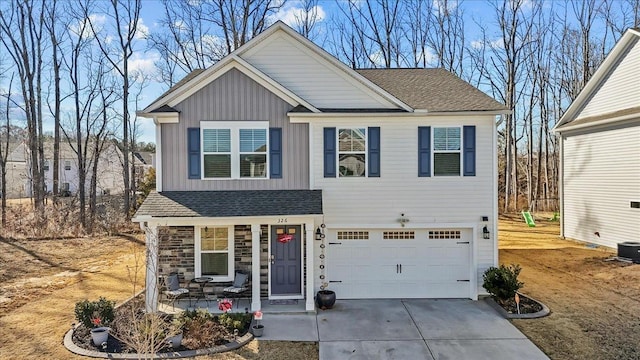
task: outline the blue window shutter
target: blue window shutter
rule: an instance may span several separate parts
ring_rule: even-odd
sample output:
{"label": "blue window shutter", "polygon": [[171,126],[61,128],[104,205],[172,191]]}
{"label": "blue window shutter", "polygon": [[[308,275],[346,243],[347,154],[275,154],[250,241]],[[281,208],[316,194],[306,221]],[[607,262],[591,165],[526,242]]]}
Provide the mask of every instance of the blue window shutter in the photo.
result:
{"label": "blue window shutter", "polygon": [[368,163],[368,177],[380,177],[380,127],[368,127],[368,152],[369,158],[367,159]]}
{"label": "blue window shutter", "polygon": [[201,163],[200,142],[200,128],[188,128],[188,179],[201,179],[201,171],[200,167]]}
{"label": "blue window shutter", "polygon": [[336,177],[336,128],[324,128],[324,177]]}
{"label": "blue window shutter", "polygon": [[275,179],[282,179],[282,128],[269,128],[269,156],[270,178]]}
{"label": "blue window shutter", "polygon": [[464,143],[463,150],[463,176],[476,176],[476,126],[463,126],[463,139]]}
{"label": "blue window shutter", "polygon": [[431,177],[430,169],[431,171],[431,147],[430,149],[431,141],[431,130],[429,126],[425,127],[418,127],[418,177]]}

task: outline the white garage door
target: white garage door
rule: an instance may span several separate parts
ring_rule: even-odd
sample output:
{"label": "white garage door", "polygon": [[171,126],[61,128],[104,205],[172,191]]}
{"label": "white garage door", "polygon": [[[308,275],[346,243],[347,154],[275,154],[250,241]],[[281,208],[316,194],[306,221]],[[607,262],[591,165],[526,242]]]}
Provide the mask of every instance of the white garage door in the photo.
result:
{"label": "white garage door", "polygon": [[470,298],[471,242],[472,234],[470,229],[417,229],[413,230],[343,230],[329,231],[326,261],[326,271],[330,289],[335,291],[338,298],[345,299],[370,298]]}

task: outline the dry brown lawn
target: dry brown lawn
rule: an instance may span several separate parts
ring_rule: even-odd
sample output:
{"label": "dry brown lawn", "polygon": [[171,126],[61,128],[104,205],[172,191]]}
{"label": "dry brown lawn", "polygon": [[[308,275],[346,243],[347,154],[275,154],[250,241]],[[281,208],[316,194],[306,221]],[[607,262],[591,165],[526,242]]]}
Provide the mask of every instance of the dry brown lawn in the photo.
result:
{"label": "dry brown lawn", "polygon": [[[523,292],[547,304],[552,312],[549,317],[533,320],[515,320],[514,324],[553,359],[640,359],[640,265],[633,265],[605,260],[614,255],[611,250],[587,247],[583,244],[559,239],[559,224],[538,217],[536,228],[530,228],[517,216],[500,218],[500,263],[519,263],[522,267],[521,280],[525,282]],[[103,237],[60,240],[10,240],[0,238],[0,354],[0,359],[77,359],[62,346],[62,337],[74,321],[73,308],[76,301],[104,296],[121,302],[133,294],[130,275],[142,258],[143,245],[137,237]],[[318,343],[302,343],[253,341],[237,351],[200,359],[318,359]]]}
{"label": "dry brown lawn", "polygon": [[525,283],[523,292],[545,303],[551,310],[549,317],[533,320],[513,320],[514,324],[552,359],[640,359],[640,266],[606,260],[615,255],[613,250],[606,248],[591,248],[580,242],[559,240],[559,222],[549,222],[549,215],[536,219],[536,228],[528,228],[522,219],[517,216],[505,216],[500,219],[500,264],[519,263],[523,268],[520,279]]}
{"label": "dry brown lawn", "polygon": [[[132,277],[144,259],[144,246],[139,237],[122,236],[118,237],[83,238],[60,240],[15,240],[0,238],[0,359],[84,359],[70,353],[62,344],[62,338],[75,321],[73,311],[75,302],[86,298],[94,300],[101,296],[120,302],[133,295]],[[246,346],[234,352],[198,359],[318,359],[318,343],[262,342],[253,341]]]}

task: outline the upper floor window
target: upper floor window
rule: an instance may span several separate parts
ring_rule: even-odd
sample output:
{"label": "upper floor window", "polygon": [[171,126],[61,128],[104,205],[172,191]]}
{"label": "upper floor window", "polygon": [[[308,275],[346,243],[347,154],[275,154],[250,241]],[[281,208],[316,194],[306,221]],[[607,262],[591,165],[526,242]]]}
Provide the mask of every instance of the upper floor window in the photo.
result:
{"label": "upper floor window", "polygon": [[71,161],[67,160],[65,160],[64,165],[64,169],[67,170],[71,170]]}
{"label": "upper floor window", "polygon": [[202,122],[202,160],[203,178],[208,179],[267,178],[268,130],[268,122]]}
{"label": "upper floor window", "polygon": [[461,127],[435,127],[433,130],[433,174],[436,176],[460,176],[461,172]]}
{"label": "upper floor window", "polygon": [[49,171],[50,164],[49,160],[45,160],[44,163],[44,165],[43,170],[45,171]]}
{"label": "upper floor window", "polygon": [[366,128],[351,128],[347,129],[338,129],[338,151],[339,173],[339,177],[362,177],[366,176]]}

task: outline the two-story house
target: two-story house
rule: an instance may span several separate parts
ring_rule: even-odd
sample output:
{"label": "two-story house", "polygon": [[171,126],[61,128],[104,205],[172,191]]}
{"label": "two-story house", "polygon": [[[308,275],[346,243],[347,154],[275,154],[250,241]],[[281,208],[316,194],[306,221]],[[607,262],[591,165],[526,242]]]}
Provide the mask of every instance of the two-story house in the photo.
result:
{"label": "two-story house", "polygon": [[263,299],[300,299],[308,310],[314,310],[314,292],[325,287],[336,292],[338,299],[365,298],[477,298],[482,292],[482,271],[497,264],[497,186],[496,125],[507,108],[444,69],[383,69],[353,70],[279,21],[207,70],[193,72],[138,114],[153,119],[156,125],[157,192],[150,195],[133,218],[147,231],[147,308],[157,309],[157,279],[173,271],[190,278],[208,276],[219,282],[232,280],[237,269],[251,274],[251,309],[260,309]]}
{"label": "two-story house", "polygon": [[[119,148],[112,142],[107,142],[101,152],[98,161],[96,191],[97,195],[110,194],[118,194],[124,192],[123,177],[123,155]],[[32,196],[31,160],[28,146],[23,142],[14,149],[9,158],[10,171],[7,182],[8,197],[28,197]],[[66,142],[60,142],[58,170],[59,178],[59,194],[63,196],[73,196],[79,192],[79,168],[77,155],[73,147]],[[47,139],[44,143],[44,150],[43,169],[45,190],[50,194],[53,190],[53,175],[54,171],[53,162],[53,140]],[[87,172],[85,188],[88,196],[90,189],[90,180],[93,175],[93,143],[89,143],[86,155]],[[136,165],[143,163],[136,159]]]}

